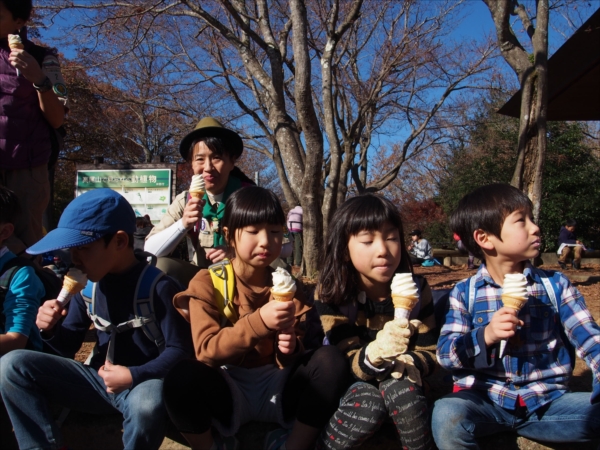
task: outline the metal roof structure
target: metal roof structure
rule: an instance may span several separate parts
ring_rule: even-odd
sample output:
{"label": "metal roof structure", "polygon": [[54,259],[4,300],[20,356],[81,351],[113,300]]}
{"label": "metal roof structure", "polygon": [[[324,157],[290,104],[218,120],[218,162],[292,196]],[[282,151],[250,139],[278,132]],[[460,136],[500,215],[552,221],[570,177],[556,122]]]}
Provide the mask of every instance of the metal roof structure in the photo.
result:
{"label": "metal roof structure", "polygon": [[[600,120],[600,8],[556,51],[548,61],[548,98],[547,121],[560,121],[573,120],[579,121]],[[520,116],[521,94],[520,89],[497,113],[518,118]]]}

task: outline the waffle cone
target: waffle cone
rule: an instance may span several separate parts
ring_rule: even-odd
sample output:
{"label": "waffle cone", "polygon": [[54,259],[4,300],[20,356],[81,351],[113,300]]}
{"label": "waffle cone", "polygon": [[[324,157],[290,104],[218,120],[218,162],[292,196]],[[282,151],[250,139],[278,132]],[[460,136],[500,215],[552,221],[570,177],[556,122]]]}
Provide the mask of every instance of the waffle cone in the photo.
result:
{"label": "waffle cone", "polygon": [[518,312],[522,309],[522,307],[526,304],[528,299],[527,298],[507,296],[508,295],[502,295],[502,301],[504,306],[507,307],[511,308]]}
{"label": "waffle cone", "polygon": [[403,309],[411,311],[418,302],[420,297],[416,296],[402,296],[392,295],[392,300],[395,308]]}
{"label": "waffle cone", "polygon": [[191,191],[189,192],[191,197],[194,198],[200,199],[204,196],[205,192],[206,191]]}
{"label": "waffle cone", "polygon": [[63,282],[63,289],[69,292],[70,293],[75,294],[81,291],[85,286],[84,284],[79,283],[75,280],[67,276],[65,276]]}
{"label": "waffle cone", "polygon": [[295,292],[286,292],[288,293],[280,292],[275,292],[271,291],[272,297],[273,297],[273,301],[285,302],[290,301],[294,298]]}
{"label": "waffle cone", "polygon": [[24,49],[24,45],[21,43],[14,43],[10,45],[9,44],[9,48],[12,50],[19,49]]}

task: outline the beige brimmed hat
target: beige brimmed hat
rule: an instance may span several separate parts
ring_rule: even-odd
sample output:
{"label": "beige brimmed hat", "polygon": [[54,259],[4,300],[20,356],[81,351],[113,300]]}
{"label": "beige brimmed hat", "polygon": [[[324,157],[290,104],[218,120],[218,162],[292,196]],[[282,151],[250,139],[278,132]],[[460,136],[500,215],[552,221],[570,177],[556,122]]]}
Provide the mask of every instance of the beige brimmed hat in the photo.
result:
{"label": "beige brimmed hat", "polygon": [[180,144],[180,152],[183,158],[186,160],[193,143],[202,137],[213,137],[220,138],[224,143],[230,156],[237,159],[243,153],[243,142],[240,136],[235,132],[223,127],[219,121],[211,117],[205,117],[199,121],[193,130],[183,138]]}

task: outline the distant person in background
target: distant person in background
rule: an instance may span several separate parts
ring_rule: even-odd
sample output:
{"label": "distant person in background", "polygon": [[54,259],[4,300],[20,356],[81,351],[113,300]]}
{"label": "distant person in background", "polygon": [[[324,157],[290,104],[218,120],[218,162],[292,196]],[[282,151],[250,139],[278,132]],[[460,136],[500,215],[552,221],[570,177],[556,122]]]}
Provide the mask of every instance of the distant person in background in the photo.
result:
{"label": "distant person in background", "polygon": [[294,243],[293,260],[294,265],[299,266],[302,264],[303,252],[303,211],[301,206],[296,206],[288,212],[287,219],[287,225],[288,229],[291,233],[293,242]]}
{"label": "distant person in background", "polygon": [[[63,124],[67,91],[61,73],[56,50],[38,46],[28,40],[25,25],[32,12],[32,0],[0,0],[0,184],[13,191],[19,199],[22,213],[15,225],[14,233],[5,245],[18,255],[43,237],[42,217],[50,198],[48,166],[52,150],[51,133]],[[14,43],[10,49],[8,35],[20,35],[21,44]]]}
{"label": "distant person in background", "polygon": [[59,256],[54,256],[53,258],[53,262],[49,267],[59,278],[63,279],[64,275],[68,272],[68,265],[63,262]]}
{"label": "distant person in background", "polygon": [[[224,127],[212,117],[204,117],[191,132],[182,139],[179,150],[182,156],[191,166],[194,175],[201,174],[204,178],[206,193],[202,199],[191,198],[188,191],[178,194],[159,223],[152,230],[146,239],[145,250],[159,257],[157,267],[177,279],[185,286],[199,270],[224,259],[227,255],[228,250],[221,225],[227,198],[238,189],[255,184],[235,164],[243,153],[243,141],[237,133]],[[184,238],[186,240],[190,263],[172,258],[167,258]]]}
{"label": "distant person in background", "polygon": [[411,237],[412,243],[406,248],[409,252],[412,265],[422,264],[424,261],[433,260],[432,249],[429,243],[426,239],[422,238],[422,232],[418,229],[414,229],[409,233]]}
{"label": "distant person in background", "polygon": [[148,215],[143,216],[145,217],[136,217],[136,230],[133,235],[134,237],[134,250],[144,250],[145,242],[146,238],[151,231],[153,227]]}
{"label": "distant person in background", "polygon": [[566,263],[569,257],[573,254],[573,259],[572,264],[574,269],[581,269],[581,259],[586,249],[584,245],[581,241],[577,240],[575,232],[576,226],[576,221],[570,218],[561,229],[559,234],[558,243],[559,247],[557,252],[559,256],[558,262],[562,270],[566,270]]}

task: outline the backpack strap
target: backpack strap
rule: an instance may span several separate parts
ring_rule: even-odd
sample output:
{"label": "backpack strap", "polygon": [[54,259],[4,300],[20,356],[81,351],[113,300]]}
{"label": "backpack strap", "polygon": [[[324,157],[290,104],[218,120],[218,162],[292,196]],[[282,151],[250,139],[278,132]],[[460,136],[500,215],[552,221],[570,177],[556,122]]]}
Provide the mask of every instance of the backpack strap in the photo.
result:
{"label": "backpack strap", "polygon": [[16,261],[16,264],[11,264],[16,258],[6,263],[4,269],[5,269],[0,277],[0,288],[4,289],[8,289],[15,273],[22,267]]}
{"label": "backpack strap", "polygon": [[238,321],[238,316],[233,306],[233,301],[235,286],[235,277],[232,265],[228,259],[223,260],[208,267],[208,270],[211,276],[214,290],[214,295],[220,312],[223,318],[222,326],[228,321],[234,324]]}
{"label": "backpack strap", "polygon": [[4,301],[13,277],[15,274],[21,267],[18,263],[17,258],[14,258],[6,263],[3,268],[4,270],[0,277],[0,328],[4,329],[6,318],[4,314],[4,306],[3,308]]}
{"label": "backpack strap", "polygon": [[156,322],[154,311],[153,296],[156,284],[165,274],[157,268],[149,265],[144,268],[138,280],[133,301],[133,306],[135,318],[119,324],[115,325],[95,313],[95,303],[97,284],[89,281],[81,294],[87,306],[87,312],[96,329],[103,331],[110,334],[110,339],[106,359],[112,362],[114,361],[114,351],[116,336],[117,334],[130,329],[142,327],[144,334],[158,346],[160,353],[165,349],[165,343],[163,334]]}
{"label": "backpack strap", "polygon": [[165,340],[162,331],[156,321],[153,297],[156,285],[161,278],[166,274],[154,266],[148,265],[144,269],[138,280],[134,297],[134,302],[133,306],[135,315],[141,322],[142,329],[148,338],[156,344],[159,350],[161,354],[165,347]]}
{"label": "backpack strap", "polygon": [[572,367],[575,367],[576,359],[576,350],[569,340],[561,321],[560,316],[560,302],[561,294],[558,290],[558,288],[546,271],[533,267],[532,268],[533,271],[538,274],[546,291],[554,309],[556,318],[560,324],[560,330],[559,332],[565,346],[569,353]]}
{"label": "backpack strap", "polygon": [[109,321],[95,314],[95,303],[96,291],[97,283],[88,280],[87,284],[81,292],[81,295],[87,307],[86,311],[93,323],[95,328],[102,331],[109,333],[112,331],[112,323]]}

